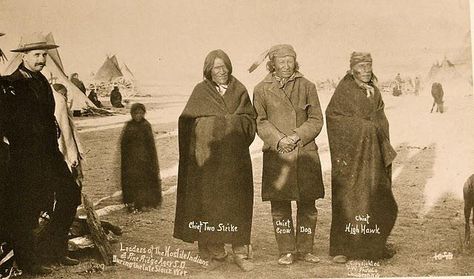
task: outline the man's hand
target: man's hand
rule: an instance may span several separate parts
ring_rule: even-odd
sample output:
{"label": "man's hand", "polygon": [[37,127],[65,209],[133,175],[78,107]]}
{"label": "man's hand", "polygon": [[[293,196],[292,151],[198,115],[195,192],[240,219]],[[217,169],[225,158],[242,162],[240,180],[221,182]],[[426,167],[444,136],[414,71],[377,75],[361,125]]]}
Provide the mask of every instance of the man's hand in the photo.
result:
{"label": "man's hand", "polygon": [[292,151],[296,148],[296,144],[293,140],[293,139],[287,136],[284,136],[279,142],[277,151],[280,153],[288,153]]}
{"label": "man's hand", "polygon": [[290,136],[287,137],[295,144],[297,144],[300,140],[299,136],[295,133]]}

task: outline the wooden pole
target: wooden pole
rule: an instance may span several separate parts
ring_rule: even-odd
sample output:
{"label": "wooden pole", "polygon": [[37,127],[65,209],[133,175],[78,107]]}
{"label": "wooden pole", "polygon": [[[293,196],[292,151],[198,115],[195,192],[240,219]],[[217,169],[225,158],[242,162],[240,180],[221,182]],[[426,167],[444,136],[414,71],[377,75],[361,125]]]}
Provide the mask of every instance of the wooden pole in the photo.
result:
{"label": "wooden pole", "polygon": [[84,208],[87,213],[87,223],[91,233],[92,239],[95,245],[98,249],[102,257],[104,264],[109,265],[113,265],[112,259],[113,255],[112,248],[103,229],[99,218],[96,212],[95,212],[93,204],[84,193],[82,195]]}

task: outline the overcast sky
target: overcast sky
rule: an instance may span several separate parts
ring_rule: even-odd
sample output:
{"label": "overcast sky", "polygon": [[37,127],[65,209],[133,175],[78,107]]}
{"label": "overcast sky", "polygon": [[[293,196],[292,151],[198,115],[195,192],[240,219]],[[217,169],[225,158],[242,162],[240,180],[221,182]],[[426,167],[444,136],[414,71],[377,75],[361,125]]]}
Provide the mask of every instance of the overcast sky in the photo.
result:
{"label": "overcast sky", "polygon": [[467,42],[467,35],[470,26],[468,0],[372,0],[293,1],[269,0],[250,1],[120,0],[78,0],[74,1],[52,0],[0,0],[0,32],[8,34],[0,39],[0,44],[10,58],[8,50],[16,47],[22,34],[38,31],[53,32],[67,73],[78,72],[83,75],[95,72],[105,59],[107,54],[117,54],[120,59],[126,62],[139,79],[159,83],[194,83],[202,79],[202,66],[205,56],[210,50],[221,48],[229,54],[234,66],[234,74],[251,88],[265,75],[264,64],[251,75],[246,71],[252,62],[261,52],[278,43],[291,43],[297,52],[301,72],[311,80],[342,76],[347,69],[350,53],[355,50],[370,51],[374,59],[374,69],[381,75],[391,75],[404,69],[408,74],[425,68],[445,55],[452,58]]}

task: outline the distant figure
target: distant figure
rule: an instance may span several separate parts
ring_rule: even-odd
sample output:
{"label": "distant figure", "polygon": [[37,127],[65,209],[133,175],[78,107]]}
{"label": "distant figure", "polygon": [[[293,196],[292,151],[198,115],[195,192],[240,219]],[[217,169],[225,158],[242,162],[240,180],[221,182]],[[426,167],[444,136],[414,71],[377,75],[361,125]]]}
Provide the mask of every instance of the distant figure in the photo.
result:
{"label": "distant figure", "polygon": [[400,84],[403,82],[402,77],[401,79],[400,73],[398,73],[395,78],[395,81]]}
{"label": "distant figure", "polygon": [[417,97],[419,95],[420,87],[421,87],[421,83],[419,77],[416,77],[415,80],[415,86],[414,93]]}
{"label": "distant figure", "polygon": [[96,92],[94,87],[91,87],[90,92],[88,96],[89,99],[96,107],[101,108],[102,106],[101,102],[99,101],[98,96]]}
{"label": "distant figure", "polygon": [[111,92],[110,97],[110,101],[113,107],[119,108],[123,108],[124,106],[122,103],[122,96],[119,90],[118,86],[114,86],[114,88]]}
{"label": "distant figure", "polygon": [[403,81],[399,73],[398,72],[395,78],[395,82],[392,93],[393,96],[400,96],[402,93],[402,85]]}
{"label": "distant figure", "polygon": [[70,81],[84,94],[86,94],[86,88],[84,84],[79,78],[77,73],[73,73],[71,76]]}
{"label": "distant figure", "polygon": [[443,104],[444,104],[443,97],[444,94],[443,89],[441,83],[435,82],[432,84],[431,95],[433,96],[434,100],[432,107],[430,112],[432,113],[435,106],[436,104],[436,112],[438,112],[443,113],[444,109]]}
{"label": "distant figure", "polygon": [[161,182],[159,170],[159,165],[153,132],[151,125],[144,117],[146,110],[144,104],[136,103],[131,106],[131,111],[132,120],[127,122],[122,133],[121,144],[121,177],[123,201],[128,207],[130,212],[136,211],[142,211],[150,208],[155,208],[159,206],[162,200],[161,189]]}
{"label": "distant figure", "polygon": [[392,95],[395,96],[400,96],[402,93],[401,87],[401,83],[396,82],[394,88],[393,86],[393,90]]}

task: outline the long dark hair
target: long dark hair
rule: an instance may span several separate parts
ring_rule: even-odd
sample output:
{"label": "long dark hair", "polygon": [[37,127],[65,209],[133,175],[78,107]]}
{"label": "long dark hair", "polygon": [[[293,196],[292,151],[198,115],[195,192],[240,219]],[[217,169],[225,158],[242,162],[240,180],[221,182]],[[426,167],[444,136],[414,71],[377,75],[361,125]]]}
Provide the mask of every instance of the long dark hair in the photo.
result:
{"label": "long dark hair", "polygon": [[214,65],[214,62],[216,58],[218,58],[222,59],[229,72],[228,75],[230,76],[232,73],[232,64],[229,57],[228,56],[223,50],[219,49],[210,52],[206,57],[204,63],[203,71],[203,75],[207,80],[212,81],[212,79],[211,72]]}

